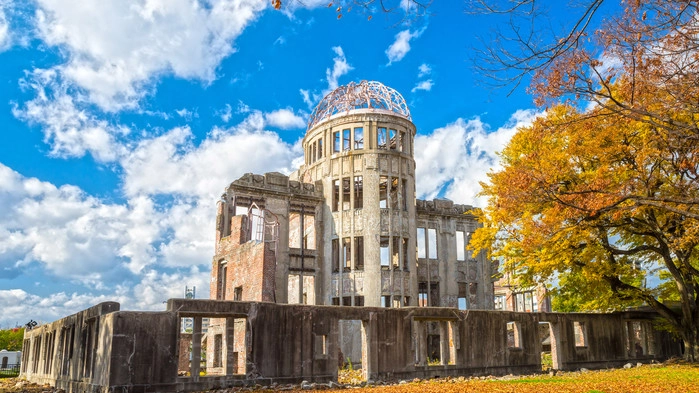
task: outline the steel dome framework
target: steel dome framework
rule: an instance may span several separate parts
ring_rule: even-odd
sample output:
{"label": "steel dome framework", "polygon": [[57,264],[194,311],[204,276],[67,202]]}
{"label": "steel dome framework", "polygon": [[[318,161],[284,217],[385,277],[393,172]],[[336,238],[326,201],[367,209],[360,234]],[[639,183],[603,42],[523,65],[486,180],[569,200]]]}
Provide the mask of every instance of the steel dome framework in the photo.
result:
{"label": "steel dome framework", "polygon": [[368,81],[364,80],[357,84],[353,82],[337,88],[323,98],[313,111],[309,118],[308,129],[312,128],[319,123],[328,118],[336,114],[357,109],[370,108],[388,110],[405,117],[410,120],[411,116],[407,105],[402,95],[392,88],[388,87],[381,83],[376,81]]}

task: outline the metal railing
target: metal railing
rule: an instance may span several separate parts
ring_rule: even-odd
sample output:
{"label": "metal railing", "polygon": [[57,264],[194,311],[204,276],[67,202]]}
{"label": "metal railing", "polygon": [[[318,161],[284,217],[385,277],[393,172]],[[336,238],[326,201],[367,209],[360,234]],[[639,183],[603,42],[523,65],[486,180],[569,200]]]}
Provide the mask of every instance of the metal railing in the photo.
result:
{"label": "metal railing", "polygon": [[20,365],[19,363],[17,364],[9,364],[5,367],[0,367],[0,378],[4,378],[15,377],[19,376],[20,372]]}

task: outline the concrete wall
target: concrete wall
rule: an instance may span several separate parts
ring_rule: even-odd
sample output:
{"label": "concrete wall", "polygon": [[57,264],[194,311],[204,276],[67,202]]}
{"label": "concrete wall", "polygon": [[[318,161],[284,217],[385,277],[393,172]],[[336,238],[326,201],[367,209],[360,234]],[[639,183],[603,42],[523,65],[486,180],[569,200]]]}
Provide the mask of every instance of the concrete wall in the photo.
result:
{"label": "concrete wall", "polygon": [[[653,330],[651,323],[655,315],[645,312],[604,314],[521,313],[478,310],[459,311],[452,308],[413,307],[395,308],[288,305],[269,303],[170,299],[165,312],[119,312],[117,303],[103,303],[87,310],[26,332],[22,376],[33,382],[50,383],[68,392],[185,392],[221,387],[308,381],[329,381],[337,378],[340,343],[338,332],[341,321],[358,320],[362,355],[361,367],[367,379],[400,379],[537,372],[541,370],[541,352],[540,323],[549,323],[554,366],[559,369],[598,368],[621,365],[627,362],[648,362],[680,355],[680,345],[665,332]],[[184,364],[182,351],[189,350],[181,343],[191,339],[192,360],[201,355],[202,318],[220,319],[225,343],[219,347],[222,364],[217,375],[201,372],[199,362],[191,361],[187,375],[177,374]],[[194,319],[192,333],[180,333],[182,317]]]}

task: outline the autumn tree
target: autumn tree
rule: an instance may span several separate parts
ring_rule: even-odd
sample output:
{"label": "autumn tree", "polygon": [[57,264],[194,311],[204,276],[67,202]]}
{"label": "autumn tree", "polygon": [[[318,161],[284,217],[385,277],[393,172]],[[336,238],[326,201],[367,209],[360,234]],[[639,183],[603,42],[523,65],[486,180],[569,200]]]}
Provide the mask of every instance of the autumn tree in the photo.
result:
{"label": "autumn tree", "polygon": [[[474,236],[474,246],[488,248],[528,282],[558,277],[561,294],[570,288],[579,291],[570,300],[580,300],[587,308],[610,309],[641,303],[651,305],[684,340],[687,360],[699,361],[699,311],[697,304],[699,289],[697,246],[699,239],[699,188],[697,184],[699,119],[699,14],[696,1],[662,0],[592,0],[580,2],[565,15],[573,18],[558,31],[545,21],[545,13],[539,0],[475,0],[481,11],[508,15],[511,30],[500,30],[495,41],[482,52],[478,68],[497,83],[514,87],[531,77],[530,91],[546,115],[518,133],[502,153],[503,169],[492,174],[482,193],[489,197],[489,205],[481,214],[485,227]],[[648,275],[656,276],[656,284],[648,286]]]}

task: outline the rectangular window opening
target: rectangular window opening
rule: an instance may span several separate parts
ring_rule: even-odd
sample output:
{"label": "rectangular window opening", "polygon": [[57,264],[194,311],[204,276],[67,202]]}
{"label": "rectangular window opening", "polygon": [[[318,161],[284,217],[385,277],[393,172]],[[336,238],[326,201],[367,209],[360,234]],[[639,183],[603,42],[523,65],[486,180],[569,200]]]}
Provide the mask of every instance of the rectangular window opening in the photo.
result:
{"label": "rectangular window opening", "polygon": [[340,191],[340,181],[341,180],[337,179],[333,181],[333,192],[332,207],[332,211],[338,211],[339,207]]}
{"label": "rectangular window opening", "polygon": [[362,208],[363,206],[363,176],[355,176],[354,179],[354,208]]}
{"label": "rectangular window opening", "polygon": [[575,347],[587,347],[585,326],[584,322],[575,321],[573,322],[574,336]]}
{"label": "rectangular window opening", "polygon": [[468,296],[468,291],[467,284],[462,282],[461,282],[459,283],[458,284],[458,292],[457,305],[459,310],[467,310],[468,308],[468,304],[467,300]]}
{"label": "rectangular window opening", "polygon": [[343,209],[341,210],[348,210],[351,208],[350,199],[351,195],[350,178],[343,178],[342,181],[342,188],[343,192],[342,199],[342,205]]}
{"label": "rectangular window opening", "polygon": [[316,246],[315,237],[315,216],[310,214],[308,215],[304,215],[304,233],[303,240],[304,248],[308,250],[315,250]]}
{"label": "rectangular window opening", "polygon": [[382,298],[381,306],[386,308],[390,308],[391,306],[391,296],[389,295],[383,295]]}
{"label": "rectangular window opening", "polygon": [[407,181],[406,179],[402,179],[401,197],[402,203],[402,207],[403,211],[407,211],[408,209],[408,200],[407,185]]}
{"label": "rectangular window opening", "polygon": [[320,159],[323,157],[323,140],[322,138],[318,140],[318,152],[317,158]]}
{"label": "rectangular window opening", "polygon": [[364,139],[363,128],[361,127],[357,127],[355,128],[354,129],[354,149],[356,150],[360,150],[364,148]]}
{"label": "rectangular window opening", "polygon": [[402,238],[401,241],[402,245],[401,264],[403,268],[404,271],[409,271],[408,260],[408,239],[406,238]]}
{"label": "rectangular window opening", "polygon": [[396,178],[391,178],[390,187],[390,193],[389,197],[391,206],[392,209],[397,210],[399,209],[399,195],[398,197],[400,179]]}
{"label": "rectangular window opening", "polygon": [[351,145],[350,140],[351,142],[350,135],[350,129],[345,129],[342,131],[343,139],[343,143],[342,147],[343,151],[347,151],[350,150]]}
{"label": "rectangular window opening", "polygon": [[507,322],[507,347],[511,349],[521,348],[520,335],[520,327],[518,322],[510,321],[512,322]]}
{"label": "rectangular window opening", "polygon": [[359,236],[354,238],[355,244],[355,270],[364,270],[364,260],[363,241],[363,237]]}
{"label": "rectangular window opening", "polygon": [[391,254],[391,261],[392,267],[395,271],[396,270],[400,269],[400,242],[401,238],[397,237],[392,237]]}
{"label": "rectangular window opening", "polygon": [[234,289],[234,300],[237,301],[242,301],[242,297],[243,290],[242,286],[239,286]]}
{"label": "rectangular window opening", "polygon": [[456,245],[457,257],[457,261],[465,261],[465,253],[464,232],[462,231],[456,231]]}
{"label": "rectangular window opening", "polygon": [[333,131],[333,152],[335,153],[340,151],[340,142],[341,144],[340,137],[340,133],[339,131],[335,131],[334,133]]}
{"label": "rectangular window opening", "polygon": [[339,252],[340,254],[339,245],[339,239],[332,239],[332,266],[333,272],[338,272],[339,270]]}
{"label": "rectangular window opening", "polygon": [[379,207],[382,208],[386,208],[388,207],[387,203],[388,185],[388,180],[387,176],[380,176],[379,183]]}
{"label": "rectangular window opening", "polygon": [[428,305],[427,283],[425,282],[422,282],[418,283],[418,306],[421,307],[427,307]]}
{"label": "rectangular window opening", "polygon": [[429,259],[437,259],[437,242],[436,229],[432,228],[428,228],[428,245]]}
{"label": "rectangular window opening", "polygon": [[343,238],[343,267],[344,271],[350,271],[351,269],[351,238],[347,237],[348,238]]}
{"label": "rectangular window opening", "polygon": [[396,130],[392,129],[389,130],[390,146],[390,150],[397,150],[398,146],[397,134]]}
{"label": "rectangular window opening", "polygon": [[380,237],[380,261],[381,267],[386,268],[388,268],[390,263],[389,252],[389,237],[385,236],[381,236],[383,237]]}
{"label": "rectangular window opening", "polygon": [[417,228],[417,258],[426,258],[425,229],[426,228]]}
{"label": "rectangular window opening", "polygon": [[378,149],[387,149],[387,129],[384,127],[379,127],[377,130],[377,145]]}

